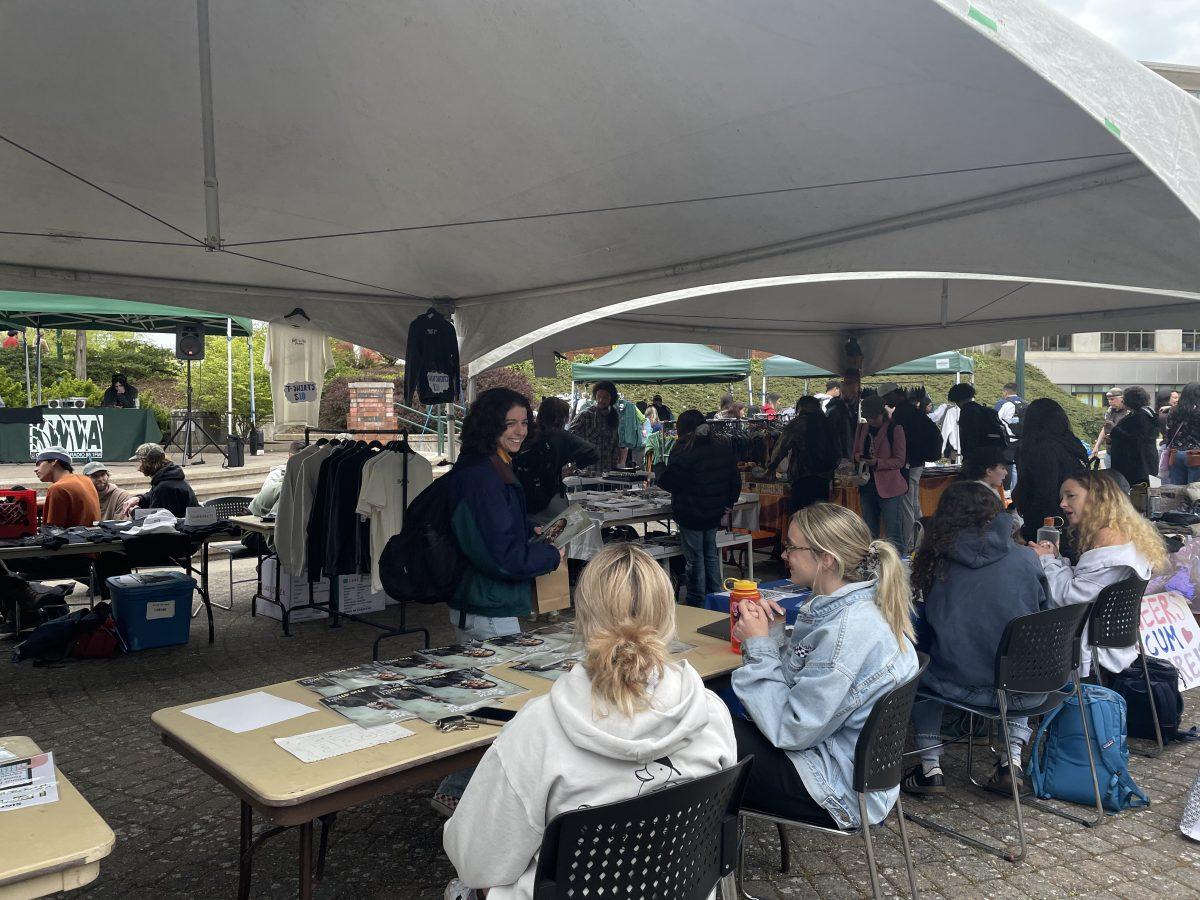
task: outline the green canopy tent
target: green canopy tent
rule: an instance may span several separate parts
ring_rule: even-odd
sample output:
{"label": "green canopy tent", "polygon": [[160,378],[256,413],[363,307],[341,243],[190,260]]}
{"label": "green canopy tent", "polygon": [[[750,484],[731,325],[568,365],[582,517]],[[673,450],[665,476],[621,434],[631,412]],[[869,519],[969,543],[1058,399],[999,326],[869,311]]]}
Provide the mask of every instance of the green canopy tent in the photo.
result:
{"label": "green canopy tent", "polygon": [[726,383],[745,378],[749,389],[750,361],[731,358],[703,344],[673,343],[618,344],[608,353],[591,363],[576,363],[572,365],[572,399],[574,404],[576,393],[575,383],[605,380],[617,383],[672,384],[703,384]]}
{"label": "green canopy tent", "polygon": [[[69,329],[150,333],[173,333],[183,323],[198,326],[204,334],[225,335],[227,339],[227,370],[230,417],[232,413],[232,337],[237,336],[251,338],[253,327],[251,318],[229,317],[213,312],[132,301],[81,296],[23,292],[0,291],[0,327],[10,330],[34,329],[36,333],[35,345],[37,402],[42,403],[41,336],[44,330],[63,328]],[[33,406],[33,392],[30,374],[28,343],[23,341],[25,350],[27,401]],[[254,419],[253,361],[251,358],[250,375],[251,420]]]}
{"label": "green canopy tent", "polygon": [[[971,357],[956,351],[946,351],[919,358],[872,374],[880,376],[894,377],[955,374],[957,384],[963,374],[969,374],[973,383],[974,364]],[[768,377],[833,378],[835,374],[808,363],[779,355],[763,360],[762,393],[765,401]]]}

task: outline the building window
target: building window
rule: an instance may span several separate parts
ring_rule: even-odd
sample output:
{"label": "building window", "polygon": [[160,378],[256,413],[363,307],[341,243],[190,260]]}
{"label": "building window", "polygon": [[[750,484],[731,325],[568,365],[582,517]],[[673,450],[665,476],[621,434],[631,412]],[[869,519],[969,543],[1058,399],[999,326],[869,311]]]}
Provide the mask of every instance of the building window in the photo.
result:
{"label": "building window", "polygon": [[1107,391],[1113,386],[1109,385],[1083,384],[1074,384],[1069,387],[1070,392],[1075,399],[1089,406],[1100,408],[1107,408],[1107,401],[1106,397]]}
{"label": "building window", "polygon": [[1060,335],[1054,335],[1034,337],[1029,339],[1028,346],[1028,351],[1047,352],[1070,352],[1072,348],[1072,337],[1069,333]]}
{"label": "building window", "polygon": [[1182,330],[1182,348],[1183,352],[1200,352],[1200,331],[1192,330]]}
{"label": "building window", "polygon": [[1140,331],[1138,332],[1102,332],[1100,338],[1100,351],[1105,352],[1152,352],[1155,348],[1155,331]]}

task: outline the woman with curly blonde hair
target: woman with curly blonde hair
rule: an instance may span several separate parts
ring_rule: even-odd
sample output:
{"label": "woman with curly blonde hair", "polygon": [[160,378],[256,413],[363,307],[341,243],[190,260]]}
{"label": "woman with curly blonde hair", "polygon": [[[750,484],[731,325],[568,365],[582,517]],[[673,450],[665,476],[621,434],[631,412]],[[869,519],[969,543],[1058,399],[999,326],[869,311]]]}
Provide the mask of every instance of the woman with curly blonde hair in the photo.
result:
{"label": "woman with curly blonde hair", "polygon": [[546,824],[561,813],[651,793],[729,767],[738,759],[730,714],[721,700],[706,688],[698,673],[685,661],[672,661],[668,649],[676,631],[674,595],[668,575],[650,556],[630,543],[605,546],[587,565],[576,588],[576,636],[581,644],[582,660],[558,678],[547,695],[531,699],[507,725],[483,757],[443,834],[444,849],[459,874],[444,896],[469,899],[484,887],[490,900],[530,900],[539,850]]}
{"label": "woman with curly blonde hair", "polygon": [[[1138,513],[1113,479],[1106,472],[1088,471],[1065,478],[1060,491],[1060,506],[1079,556],[1074,565],[1058,555],[1058,549],[1051,543],[1030,544],[1039,556],[1050,587],[1052,606],[1093,602],[1103,588],[1134,576],[1148,580],[1154,572],[1165,568],[1168,556],[1164,542],[1152,525]],[[1115,649],[1099,648],[1098,657],[1102,668],[1111,672],[1121,672],[1137,658],[1137,647]],[[1087,676],[1091,667],[1091,653],[1085,637],[1080,673]]]}

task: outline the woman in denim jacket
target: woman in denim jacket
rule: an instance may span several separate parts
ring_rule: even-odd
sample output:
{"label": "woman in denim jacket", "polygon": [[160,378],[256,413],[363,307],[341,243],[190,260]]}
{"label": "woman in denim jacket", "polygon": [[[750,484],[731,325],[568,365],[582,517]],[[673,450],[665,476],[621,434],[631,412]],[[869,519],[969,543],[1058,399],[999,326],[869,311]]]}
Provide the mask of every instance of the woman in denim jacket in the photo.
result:
{"label": "woman in denim jacket", "polygon": [[[872,540],[863,520],[843,507],[820,502],[797,512],[790,521],[784,553],[793,584],[812,588],[813,596],[800,607],[791,640],[781,643],[769,635],[771,609],[742,603],[737,632],[742,642],[743,665],[732,674],[732,686],[750,719],[733,718],[739,758],[755,755],[744,798],[747,807],[847,829],[860,825],[858,799],[852,787],[855,744],[875,702],[888,691],[916,676],[918,665],[912,638],[910,587],[898,554],[888,541]],[[868,792],[867,807],[871,824],[884,820],[896,800],[898,790]]]}

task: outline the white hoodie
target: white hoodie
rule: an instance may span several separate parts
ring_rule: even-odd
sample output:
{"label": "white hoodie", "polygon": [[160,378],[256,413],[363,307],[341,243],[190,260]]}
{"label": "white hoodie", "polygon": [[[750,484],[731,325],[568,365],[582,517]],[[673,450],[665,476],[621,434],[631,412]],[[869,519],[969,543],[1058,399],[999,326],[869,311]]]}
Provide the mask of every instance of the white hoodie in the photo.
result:
{"label": "white hoodie", "polygon": [[452,818],[444,825],[444,849],[466,885],[489,888],[489,900],[532,899],[537,858],[546,824],[562,812],[638,796],[729,767],[737,761],[736,746],[730,715],[724,703],[706,688],[695,670],[683,662],[667,666],[653,690],[652,708],[629,718],[616,713],[601,717],[594,714],[590,681],[582,664],[558,679],[548,696],[532,699],[504,729],[482,758]]}
{"label": "white hoodie", "polygon": [[[1078,603],[1087,603],[1096,600],[1102,589],[1133,576],[1149,580],[1152,573],[1152,566],[1131,543],[1095,548],[1082,554],[1074,567],[1061,558],[1053,556],[1041,557],[1044,572],[1050,587],[1052,606],[1057,607]],[[1098,648],[1098,657],[1102,668],[1111,672],[1124,671],[1137,657],[1137,646],[1124,648]],[[1085,630],[1080,675],[1085,678],[1091,670],[1091,650]]]}

